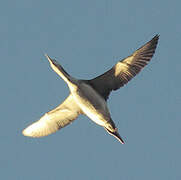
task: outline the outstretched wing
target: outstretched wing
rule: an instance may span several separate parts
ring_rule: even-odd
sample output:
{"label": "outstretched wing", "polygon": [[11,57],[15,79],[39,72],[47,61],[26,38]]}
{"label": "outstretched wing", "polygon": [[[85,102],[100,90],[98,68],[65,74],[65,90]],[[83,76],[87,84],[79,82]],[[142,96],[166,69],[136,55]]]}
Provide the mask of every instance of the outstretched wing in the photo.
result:
{"label": "outstretched wing", "polygon": [[63,103],[53,110],[47,113],[40,118],[41,119],[37,121],[22,131],[23,135],[33,137],[39,137],[46,136],[53,133],[69,124],[78,117],[78,116],[81,112],[79,108],[75,102],[74,101],[72,95],[69,95]]}
{"label": "outstretched wing", "polygon": [[93,79],[86,81],[106,100],[107,100],[109,95],[112,90],[116,90],[123,86],[141,71],[142,68],[146,66],[151,59],[155,52],[159,37],[157,34],[154,38],[137,50],[130,56],[120,61],[114,66],[109,70],[103,74]]}

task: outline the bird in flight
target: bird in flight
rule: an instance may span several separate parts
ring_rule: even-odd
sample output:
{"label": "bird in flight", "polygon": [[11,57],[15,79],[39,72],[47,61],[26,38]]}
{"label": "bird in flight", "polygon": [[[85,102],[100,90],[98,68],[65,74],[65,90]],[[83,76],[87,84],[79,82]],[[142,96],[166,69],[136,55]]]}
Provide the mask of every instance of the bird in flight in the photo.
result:
{"label": "bird in flight", "polygon": [[118,139],[120,143],[124,144],[123,140],[119,134],[115,124],[112,119],[107,105],[107,101],[110,93],[112,90],[116,90],[128,83],[130,80],[140,72],[142,68],[146,66],[153,56],[158,43],[159,35],[156,36],[140,48],[136,50],[133,54],[122,60],[117,62],[112,68],[103,74],[97,77],[90,80],[85,80],[77,79],[69,75],[57,61],[52,59],[47,55],[46,56],[52,68],[67,84],[69,88],[70,92],[69,96],[57,107],[49,112],[45,113],[40,119],[29,126],[22,131],[23,135],[31,137],[39,137],[46,136],[53,133],[71,123],[81,114],[83,114],[87,116],[93,121],[97,124],[105,128],[106,131]]}

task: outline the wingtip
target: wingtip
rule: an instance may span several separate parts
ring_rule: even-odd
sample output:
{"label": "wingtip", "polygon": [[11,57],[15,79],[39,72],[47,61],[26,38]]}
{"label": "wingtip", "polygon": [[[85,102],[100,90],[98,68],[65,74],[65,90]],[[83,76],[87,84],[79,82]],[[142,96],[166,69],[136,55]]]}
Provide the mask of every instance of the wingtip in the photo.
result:
{"label": "wingtip", "polygon": [[25,128],[22,132],[22,135],[27,136],[28,136],[26,132],[26,130]]}
{"label": "wingtip", "polygon": [[142,49],[141,48],[147,45],[151,45],[152,47],[152,48],[156,49],[159,39],[160,35],[158,34],[156,34],[153,38],[140,48],[138,49]]}
{"label": "wingtip", "polygon": [[29,126],[22,131],[22,134],[25,136],[29,137],[33,137],[33,129],[31,124],[30,126]]}
{"label": "wingtip", "polygon": [[151,39],[154,40],[158,41],[160,37],[160,34],[157,34]]}
{"label": "wingtip", "polygon": [[26,136],[30,136],[30,133],[28,132],[28,128],[25,128],[22,132],[23,135]]}

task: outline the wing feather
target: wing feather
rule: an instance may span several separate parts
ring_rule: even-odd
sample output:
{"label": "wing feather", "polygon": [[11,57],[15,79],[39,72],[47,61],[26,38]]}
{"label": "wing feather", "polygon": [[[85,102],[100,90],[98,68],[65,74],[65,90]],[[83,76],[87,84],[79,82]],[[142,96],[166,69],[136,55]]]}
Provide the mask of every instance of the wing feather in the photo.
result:
{"label": "wing feather", "polygon": [[86,81],[106,100],[107,100],[109,95],[112,90],[116,90],[125,85],[126,84],[141,71],[141,69],[145,67],[151,59],[155,52],[159,37],[157,34],[154,38],[137,50],[130,56],[120,61],[114,66],[109,70],[103,74],[93,79]]}
{"label": "wing feather", "polygon": [[22,131],[23,135],[33,137],[39,137],[46,136],[53,133],[62,128],[73,122],[78,116],[81,113],[79,108],[76,103],[75,103],[73,98],[72,95],[69,95],[63,103],[53,110],[44,114],[39,120],[35,122],[31,125],[27,127],[27,128]]}

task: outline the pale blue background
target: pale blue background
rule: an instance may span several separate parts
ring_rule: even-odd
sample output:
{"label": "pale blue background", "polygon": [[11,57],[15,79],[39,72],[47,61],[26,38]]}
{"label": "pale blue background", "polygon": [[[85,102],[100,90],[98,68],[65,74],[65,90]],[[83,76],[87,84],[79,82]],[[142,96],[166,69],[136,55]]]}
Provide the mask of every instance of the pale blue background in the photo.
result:
{"label": "pale blue background", "polygon": [[[167,0],[163,1],[153,0],[149,1],[141,0],[134,1],[128,0],[124,1],[118,0],[61,0],[47,1],[17,0],[13,1],[3,0],[0,6],[0,83],[1,98],[0,103],[1,112],[0,139],[0,179],[15,180],[109,180],[163,180],[181,180],[181,121],[180,116],[181,98],[180,94],[181,90],[181,15],[180,10],[181,4],[179,0]],[[65,83],[54,73],[44,55],[45,52],[50,56],[57,59],[67,71],[75,77],[87,79],[95,77],[111,67],[119,60],[127,56],[158,33],[160,34],[160,40],[153,61],[133,80],[126,86],[118,91],[112,93],[108,102],[113,119],[126,143],[122,145],[102,128],[95,124],[86,117],[81,116],[72,125],[65,128],[53,135],[40,139],[34,139],[25,137],[20,133],[25,127],[62,102],[69,92]]]}

